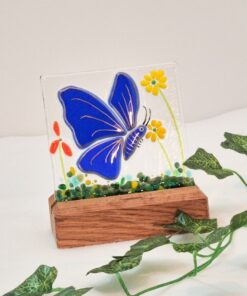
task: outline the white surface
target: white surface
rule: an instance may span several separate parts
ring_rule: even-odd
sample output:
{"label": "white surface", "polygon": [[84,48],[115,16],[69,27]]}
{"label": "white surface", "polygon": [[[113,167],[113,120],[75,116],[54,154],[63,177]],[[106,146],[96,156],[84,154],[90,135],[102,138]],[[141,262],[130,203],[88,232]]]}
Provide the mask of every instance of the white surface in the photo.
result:
{"label": "white surface", "polygon": [[45,133],[44,115],[42,111],[42,102],[39,78],[41,74],[68,73],[102,69],[138,66],[166,62],[177,62],[183,100],[183,108],[186,121],[199,120],[225,111],[247,106],[246,93],[247,59],[246,55],[247,49],[247,0],[175,0],[171,1],[167,0],[106,0],[102,1],[92,0],[35,0],[0,0],[0,83],[0,135],[36,135]]}
{"label": "white surface", "polygon": [[[46,138],[42,137],[26,137],[4,138],[0,139],[1,186],[0,205],[0,233],[1,237],[0,250],[0,294],[12,289],[31,273],[41,264],[55,265],[59,271],[58,277],[55,286],[65,286],[74,285],[78,287],[94,286],[96,288],[87,295],[96,296],[100,295],[117,296],[124,295],[113,276],[103,274],[84,276],[88,270],[106,263],[110,260],[112,255],[122,255],[133,242],[127,242],[80,248],[60,250],[56,248],[50,228],[47,198],[52,190],[52,180],[48,148]],[[233,243],[229,248],[214,264],[194,278],[188,279],[174,286],[154,292],[147,295],[187,296],[246,296],[247,283],[246,279],[247,261],[246,251],[247,239],[247,229],[242,229],[236,233]],[[243,109],[216,118],[187,125],[189,147],[188,156],[192,154],[199,145],[218,156],[224,166],[237,170],[247,178],[246,169],[247,160],[245,156],[220,148],[219,144],[223,139],[223,132],[228,131],[243,134],[247,134],[246,125],[247,109]],[[144,255],[144,259],[140,267],[123,274],[131,291],[136,291],[178,276],[191,269],[192,265],[192,259],[190,255],[183,254],[178,255],[168,246],[164,246]],[[219,218],[219,224],[224,225],[228,223],[231,216],[247,208],[247,191],[235,176],[220,181],[212,176],[208,176],[202,172],[194,172],[195,181],[209,197],[211,216]]]}

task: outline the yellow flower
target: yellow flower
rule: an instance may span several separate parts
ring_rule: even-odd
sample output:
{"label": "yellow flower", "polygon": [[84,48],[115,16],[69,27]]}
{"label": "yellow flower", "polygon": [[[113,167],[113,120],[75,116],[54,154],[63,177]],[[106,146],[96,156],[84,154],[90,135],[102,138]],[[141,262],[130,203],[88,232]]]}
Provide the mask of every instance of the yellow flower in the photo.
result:
{"label": "yellow flower", "polygon": [[168,86],[166,84],[167,78],[163,70],[153,70],[148,74],[150,75],[145,75],[143,80],[141,81],[141,85],[145,87],[146,91],[153,94],[153,95],[157,96],[159,92],[159,88],[164,89]]}
{"label": "yellow flower", "polygon": [[154,142],[155,142],[157,138],[160,139],[164,139],[166,132],[166,130],[162,125],[161,121],[155,120],[150,121],[152,122],[148,126],[149,131],[147,132],[146,137],[147,139],[151,138],[151,141]]}
{"label": "yellow flower", "polygon": [[74,167],[70,167],[70,171],[73,177],[76,173],[76,171]]}
{"label": "yellow flower", "polygon": [[91,180],[87,179],[85,182],[86,185],[90,185],[91,184]]}
{"label": "yellow flower", "polygon": [[138,182],[136,181],[131,181],[131,187],[132,189],[136,189],[138,186]]}

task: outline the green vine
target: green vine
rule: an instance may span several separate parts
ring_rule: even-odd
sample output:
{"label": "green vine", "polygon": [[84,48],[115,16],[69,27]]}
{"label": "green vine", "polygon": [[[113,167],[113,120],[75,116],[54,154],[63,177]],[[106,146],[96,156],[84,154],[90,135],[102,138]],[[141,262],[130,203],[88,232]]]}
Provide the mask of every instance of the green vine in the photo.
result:
{"label": "green vine", "polygon": [[[246,210],[231,217],[229,225],[222,227],[218,227],[216,219],[196,219],[181,211],[177,211],[174,223],[163,226],[167,229],[172,229],[177,232],[185,232],[193,234],[193,239],[184,241],[180,243],[173,242],[173,236],[153,236],[137,242],[122,256],[116,256],[107,264],[97,268],[92,269],[87,273],[99,273],[114,274],[121,288],[126,296],[140,296],[155,290],[163,288],[177,283],[185,279],[196,276],[214,262],[227,248],[231,243],[235,232],[242,227],[247,227],[247,212]],[[165,245],[172,247],[175,252],[184,253],[190,253],[193,261],[193,269],[173,280],[156,285],[132,294],[129,290],[121,273],[134,268],[140,264],[144,253]],[[3,295],[6,296],[40,296],[53,293],[58,296],[80,296],[89,292],[92,288],[75,289],[74,287],[60,288],[54,288],[53,284],[57,276],[57,271],[55,267],[50,267],[42,264],[34,273],[15,289]],[[193,156],[184,162],[184,165],[192,169],[199,169],[205,171],[207,174],[216,176],[219,180],[236,174],[247,188],[247,182],[239,173],[234,170],[224,168],[213,154],[209,153],[200,147]],[[236,135],[229,133],[225,133],[225,141],[220,145],[224,148],[233,150],[239,153],[247,155],[247,136]]]}
{"label": "green vine", "polygon": [[[135,294],[131,294],[128,290],[123,279],[122,279],[121,275],[117,273],[116,275],[119,282],[124,291],[127,296],[138,296],[143,295],[149,292],[177,283],[187,278],[196,276],[197,274],[209,266],[224,250],[228,247],[232,240],[233,231],[229,234],[229,238],[228,241],[223,247],[221,246],[226,237],[221,240],[218,244],[214,252],[209,255],[203,255],[199,253],[196,251],[193,252],[193,255],[194,269],[179,277],[173,280],[156,285],[147,289],[141,291]],[[207,261],[200,265],[197,264],[197,261],[198,257],[210,257]]]}

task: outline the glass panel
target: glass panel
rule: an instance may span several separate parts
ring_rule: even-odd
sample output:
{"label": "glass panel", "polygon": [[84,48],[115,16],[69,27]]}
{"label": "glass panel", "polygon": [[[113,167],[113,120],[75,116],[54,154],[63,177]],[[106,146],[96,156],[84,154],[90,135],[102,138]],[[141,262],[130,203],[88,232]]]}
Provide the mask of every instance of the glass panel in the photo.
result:
{"label": "glass panel", "polygon": [[192,185],[193,181],[188,172],[182,166],[184,159],[184,148],[181,129],[181,114],[179,106],[174,63],[128,69],[78,73],[66,75],[48,75],[42,77],[42,83],[46,114],[50,150],[53,166],[56,197],[59,201],[106,196]]}

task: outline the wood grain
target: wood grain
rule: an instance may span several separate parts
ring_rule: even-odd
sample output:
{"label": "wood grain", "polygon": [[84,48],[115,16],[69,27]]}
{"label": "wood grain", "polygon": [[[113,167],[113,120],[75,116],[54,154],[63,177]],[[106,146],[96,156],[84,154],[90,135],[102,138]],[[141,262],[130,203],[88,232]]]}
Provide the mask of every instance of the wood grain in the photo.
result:
{"label": "wood grain", "polygon": [[58,247],[62,248],[75,247],[99,244],[121,241],[139,239],[158,234],[168,234],[171,230],[164,229],[162,225],[173,222],[175,214],[178,209],[182,210],[196,218],[209,218],[208,200],[204,193],[196,186],[187,187],[146,192],[91,199],[62,202],[56,202],[53,194],[49,199],[49,203],[52,229],[55,236]]}

